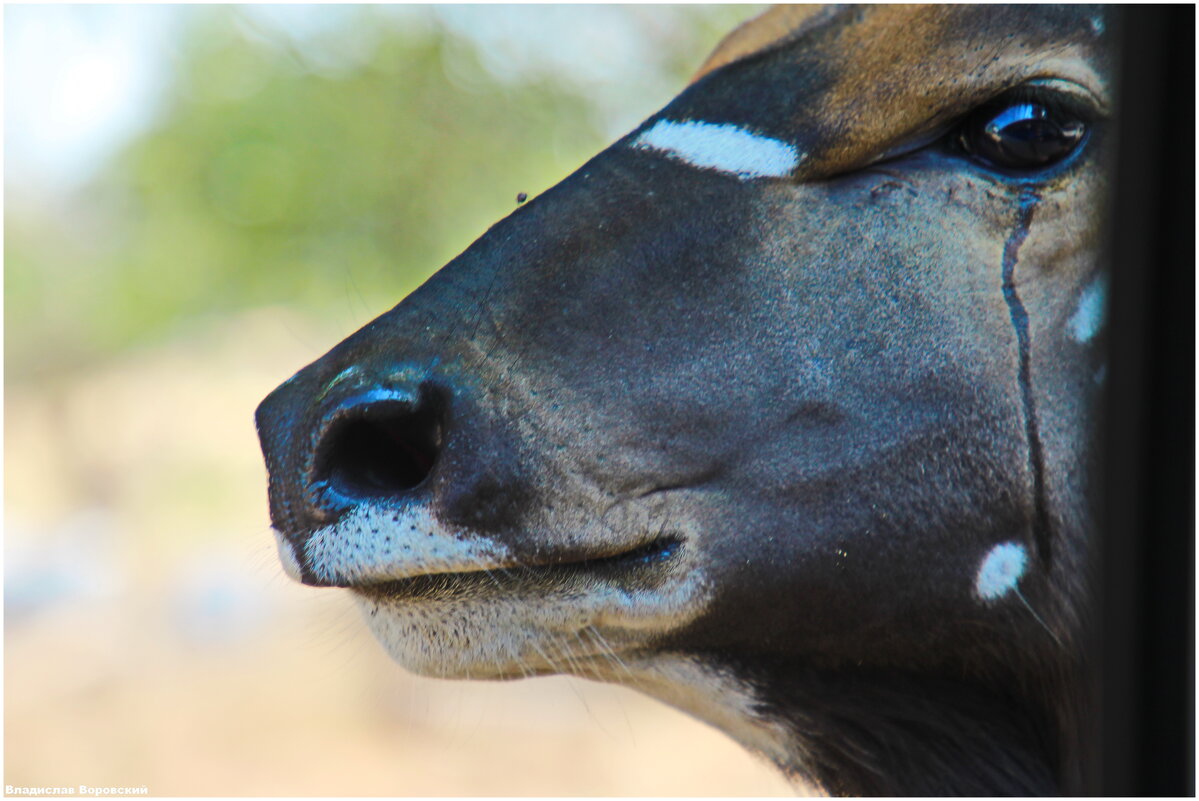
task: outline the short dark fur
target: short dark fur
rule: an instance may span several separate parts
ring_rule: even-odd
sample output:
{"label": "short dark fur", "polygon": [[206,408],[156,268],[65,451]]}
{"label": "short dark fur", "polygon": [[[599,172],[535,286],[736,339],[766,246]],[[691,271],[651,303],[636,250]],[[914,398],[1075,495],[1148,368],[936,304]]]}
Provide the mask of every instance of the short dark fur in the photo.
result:
{"label": "short dark fur", "polygon": [[[358,585],[320,578],[302,556],[312,533],[364,505],[424,513],[466,539],[498,543],[524,565],[577,564],[577,597],[585,597],[595,566],[669,536],[672,556],[632,594],[669,575],[670,564],[694,564],[710,591],[684,624],[646,634],[639,651],[697,659],[751,688],[761,720],[782,722],[792,749],[780,767],[842,794],[1047,794],[1081,787],[1080,729],[1088,722],[1082,643],[1088,616],[1090,436],[1098,383],[1095,345],[1071,338],[1067,322],[1093,279],[1104,186],[1099,130],[1076,156],[1034,174],[1008,174],[939,144],[962,114],[1043,73],[1038,53],[1071,58],[1100,75],[1109,64],[1095,8],[951,7],[845,9],[701,78],[658,114],[552,189],[522,205],[404,301],[268,396],[257,418],[270,473],[271,517],[308,584]],[[332,495],[314,453],[331,441],[364,385],[437,422],[437,454],[425,478],[382,499]],[[792,144],[804,157],[791,175],[757,181],[695,167],[631,145],[660,119],[732,124]],[[996,598],[976,590],[979,564],[1001,542],[1027,548],[1028,571]],[[436,595],[455,580],[417,576],[395,586]]]}

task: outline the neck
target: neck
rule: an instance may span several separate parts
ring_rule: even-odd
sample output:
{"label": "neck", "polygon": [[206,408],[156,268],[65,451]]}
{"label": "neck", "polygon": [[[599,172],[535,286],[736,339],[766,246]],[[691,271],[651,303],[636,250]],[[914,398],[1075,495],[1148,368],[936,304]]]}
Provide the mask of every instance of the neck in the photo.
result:
{"label": "neck", "polygon": [[825,674],[815,672],[784,680],[768,688],[765,709],[796,722],[796,713],[803,715],[796,732],[811,760],[804,768],[822,788],[839,795],[1044,795],[1058,792],[1050,756],[1057,745],[1038,722],[1040,715],[1029,712],[1019,700],[950,680],[911,676],[898,672],[840,672]]}
{"label": "neck", "polygon": [[1057,715],[1009,692],[953,679],[909,674],[899,670],[812,669],[763,658],[753,662],[707,654],[700,656],[658,655],[636,664],[634,683],[642,690],[720,728],[748,748],[767,757],[795,781],[812,783],[834,795],[985,795],[1046,795],[1059,793]]}

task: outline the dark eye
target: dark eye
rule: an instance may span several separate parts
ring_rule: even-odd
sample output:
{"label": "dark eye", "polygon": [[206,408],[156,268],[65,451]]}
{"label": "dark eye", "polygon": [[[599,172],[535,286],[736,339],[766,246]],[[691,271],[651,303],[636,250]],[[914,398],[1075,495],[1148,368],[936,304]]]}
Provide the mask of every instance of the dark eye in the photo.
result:
{"label": "dark eye", "polygon": [[959,142],[965,152],[989,165],[1008,170],[1032,170],[1045,168],[1066,158],[1080,146],[1087,132],[1087,125],[1079,115],[1053,105],[1032,100],[1017,100],[988,105],[977,111],[966,120],[959,135]]}

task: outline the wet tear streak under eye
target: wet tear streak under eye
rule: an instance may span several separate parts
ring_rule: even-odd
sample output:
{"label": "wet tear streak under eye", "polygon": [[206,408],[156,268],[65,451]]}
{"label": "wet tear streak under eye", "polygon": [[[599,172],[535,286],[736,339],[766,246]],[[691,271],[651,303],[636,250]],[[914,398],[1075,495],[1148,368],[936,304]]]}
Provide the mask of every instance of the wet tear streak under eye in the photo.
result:
{"label": "wet tear streak under eye", "polygon": [[1002,289],[1017,339],[1019,363],[1018,378],[1021,394],[1034,504],[1033,536],[1037,554],[1044,564],[1050,559],[1050,526],[1045,495],[1043,450],[1040,438],[1031,379],[1029,318],[1016,289],[1014,276],[1019,249],[1026,237],[1039,197],[1034,192],[1026,191],[1020,195],[1016,226],[1005,243],[1002,260]]}

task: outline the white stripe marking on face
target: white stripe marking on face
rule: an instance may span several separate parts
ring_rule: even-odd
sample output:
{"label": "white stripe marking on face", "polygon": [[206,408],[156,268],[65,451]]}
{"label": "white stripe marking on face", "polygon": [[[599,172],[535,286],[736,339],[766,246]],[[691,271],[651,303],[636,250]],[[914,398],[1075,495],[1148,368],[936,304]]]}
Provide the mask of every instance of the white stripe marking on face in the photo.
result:
{"label": "white stripe marking on face", "polygon": [[639,135],[633,143],[634,148],[659,152],[669,157],[702,169],[712,169],[739,177],[744,180],[767,177],[786,177],[797,167],[803,157],[794,146],[782,141],[750,132],[731,124],[719,124],[696,121],[672,121],[663,119]]}
{"label": "white stripe marking on face", "polygon": [[1069,331],[1073,339],[1080,343],[1085,343],[1095,336],[1102,328],[1105,322],[1107,289],[1105,276],[1099,274],[1082,292],[1077,309],[1068,322]]}

